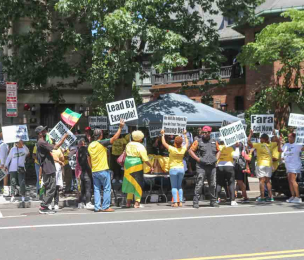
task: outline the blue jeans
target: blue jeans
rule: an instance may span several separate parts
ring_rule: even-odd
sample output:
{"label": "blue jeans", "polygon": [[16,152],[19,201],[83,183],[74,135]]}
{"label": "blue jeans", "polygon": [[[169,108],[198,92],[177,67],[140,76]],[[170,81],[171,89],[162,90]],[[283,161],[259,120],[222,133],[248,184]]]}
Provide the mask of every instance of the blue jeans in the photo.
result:
{"label": "blue jeans", "polygon": [[40,165],[39,165],[35,163],[35,168],[37,180],[36,183],[36,194],[38,194],[40,188],[39,181],[39,175]]}
{"label": "blue jeans", "polygon": [[101,186],[103,186],[103,199],[102,210],[108,209],[110,207],[111,195],[111,174],[109,170],[103,170],[105,171],[93,172],[92,177],[93,175],[94,193],[94,203],[95,211],[96,211],[100,210],[101,200],[101,194],[100,196],[101,190]]}
{"label": "blue jeans", "polygon": [[184,177],[185,172],[183,168],[171,168],[169,172],[172,191],[172,195],[173,197],[174,203],[177,203],[178,201],[177,195],[178,193],[179,197],[180,202],[183,202],[183,194],[182,185],[182,181]]}

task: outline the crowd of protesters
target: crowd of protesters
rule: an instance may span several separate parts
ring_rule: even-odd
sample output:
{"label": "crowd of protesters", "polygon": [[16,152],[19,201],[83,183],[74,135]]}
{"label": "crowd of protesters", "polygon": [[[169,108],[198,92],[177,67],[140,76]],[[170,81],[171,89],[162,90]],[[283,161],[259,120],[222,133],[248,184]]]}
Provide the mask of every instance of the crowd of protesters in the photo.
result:
{"label": "crowd of protesters", "polygon": [[[237,206],[236,196],[238,188],[242,193],[242,203],[249,202],[247,192],[249,183],[248,176],[255,174],[259,181],[260,195],[255,201],[260,202],[273,202],[271,179],[273,173],[281,163],[285,163],[291,196],[286,202],[291,203],[302,203],[296,178],[301,171],[301,153],[304,149],[302,145],[295,143],[295,133],[288,134],[288,142],[283,145],[282,138],[261,134],[259,143],[252,143],[252,130],[245,143],[237,143],[233,146],[227,147],[222,140],[216,141],[210,137],[213,128],[204,126],[196,137],[186,131],[180,136],[168,136],[162,129],[161,136],[147,143],[143,132],[139,130],[132,131],[128,134],[121,134],[125,122],[121,120],[118,130],[110,139],[104,138],[104,133],[100,128],[92,131],[89,127],[85,128],[85,134],[83,138],[79,139],[76,147],[64,150],[61,147],[67,135],[63,136],[61,140],[57,143],[48,136],[46,127],[38,126],[35,130],[37,137],[37,142],[32,153],[34,161],[37,180],[36,185],[36,193],[41,195],[41,205],[39,210],[40,214],[52,214],[59,209],[59,194],[65,185],[65,193],[69,193],[75,188],[78,192],[78,207],[93,210],[97,212],[114,212],[111,206],[111,189],[114,184],[121,184],[121,191],[126,194],[126,207],[140,208],[144,185],[144,173],[169,173],[172,193],[172,207],[182,207],[184,202],[183,181],[186,172],[196,172],[196,183],[194,189],[193,208],[199,208],[199,203],[205,179],[207,179],[211,207],[219,207],[222,189],[225,191],[226,199],[231,201],[231,206]],[[11,202],[15,202],[15,193],[17,182],[19,183],[21,200],[25,202],[25,161],[31,152],[21,140],[10,149],[3,141],[0,132],[0,168],[8,173],[3,181],[3,196],[11,196]],[[158,163],[151,161],[150,154],[154,155]],[[92,189],[94,196],[94,204],[92,204]],[[256,158],[256,168],[252,162]]]}

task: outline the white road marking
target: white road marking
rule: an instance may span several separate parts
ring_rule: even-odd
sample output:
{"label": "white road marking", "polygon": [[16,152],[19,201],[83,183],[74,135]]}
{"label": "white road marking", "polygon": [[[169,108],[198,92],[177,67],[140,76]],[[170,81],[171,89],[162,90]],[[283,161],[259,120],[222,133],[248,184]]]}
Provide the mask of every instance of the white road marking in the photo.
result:
{"label": "white road marking", "polygon": [[[304,213],[303,209],[302,211],[277,212],[259,213],[243,214],[221,215],[198,216],[187,217],[171,218],[146,219],[131,220],[117,221],[93,222],[81,223],[76,223],[54,224],[35,225],[25,226],[14,226],[0,227],[0,230],[24,229],[38,228],[61,227],[81,226],[96,225],[121,224],[138,223],[153,222],[170,221],[189,220],[204,219],[223,218],[240,217],[263,216],[275,215],[290,214],[302,214]],[[112,213],[105,213],[108,214],[114,214]]]}
{"label": "white road marking", "polygon": [[1,217],[5,219],[6,218],[18,218],[27,217],[27,215],[18,215],[14,216],[7,216]]}
{"label": "white road marking", "polygon": [[0,218],[3,218],[3,216],[0,210]]}

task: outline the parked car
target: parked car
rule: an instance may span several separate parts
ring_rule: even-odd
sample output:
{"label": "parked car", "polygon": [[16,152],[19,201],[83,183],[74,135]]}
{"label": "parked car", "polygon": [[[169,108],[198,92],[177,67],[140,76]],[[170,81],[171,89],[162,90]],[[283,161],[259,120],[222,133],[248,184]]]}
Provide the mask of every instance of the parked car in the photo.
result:
{"label": "parked car", "polygon": [[[272,187],[273,191],[284,194],[288,197],[292,196],[291,195],[288,182],[286,170],[285,165],[283,162],[273,174],[272,179]],[[297,180],[299,187],[299,192],[304,195],[304,159],[302,159],[302,166],[301,173],[297,175]]]}

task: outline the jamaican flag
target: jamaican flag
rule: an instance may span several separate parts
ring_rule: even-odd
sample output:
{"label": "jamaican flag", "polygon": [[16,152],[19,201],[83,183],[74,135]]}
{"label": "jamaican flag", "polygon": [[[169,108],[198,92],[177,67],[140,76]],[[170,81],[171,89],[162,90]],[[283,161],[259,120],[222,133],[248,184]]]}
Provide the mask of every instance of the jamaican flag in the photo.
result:
{"label": "jamaican flag", "polygon": [[135,196],[141,198],[142,196],[142,187],[144,182],[143,175],[143,164],[141,158],[137,157],[131,157],[127,156],[125,160],[124,167],[124,176],[122,188],[122,192],[134,194]]}

